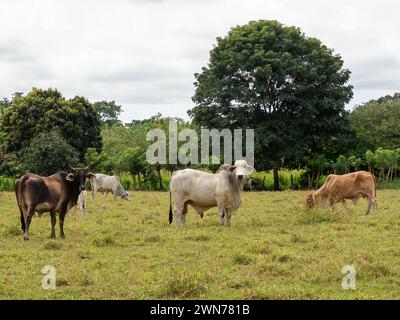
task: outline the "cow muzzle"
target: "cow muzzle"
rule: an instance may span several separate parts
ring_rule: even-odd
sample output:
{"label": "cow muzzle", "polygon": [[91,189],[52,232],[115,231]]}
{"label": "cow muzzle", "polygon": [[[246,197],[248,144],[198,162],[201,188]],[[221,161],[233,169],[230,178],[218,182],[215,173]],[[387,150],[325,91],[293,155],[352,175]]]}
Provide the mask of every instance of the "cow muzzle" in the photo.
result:
{"label": "cow muzzle", "polygon": [[239,175],[237,176],[239,180],[243,180],[244,176],[245,175]]}

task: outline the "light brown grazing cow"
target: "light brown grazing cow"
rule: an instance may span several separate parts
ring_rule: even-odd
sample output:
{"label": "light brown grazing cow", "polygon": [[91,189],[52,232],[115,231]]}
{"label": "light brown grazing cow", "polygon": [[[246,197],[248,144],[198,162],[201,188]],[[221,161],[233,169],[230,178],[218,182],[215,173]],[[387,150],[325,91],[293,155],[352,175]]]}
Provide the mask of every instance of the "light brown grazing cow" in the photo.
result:
{"label": "light brown grazing cow", "polygon": [[306,199],[306,206],[309,208],[313,208],[318,204],[320,207],[325,208],[331,207],[333,209],[336,203],[342,203],[347,212],[348,210],[345,203],[345,199],[352,200],[354,204],[362,197],[368,199],[368,208],[366,214],[368,214],[371,208],[375,210],[377,209],[376,193],[376,180],[374,175],[367,171],[358,171],[352,173],[341,175],[336,175],[332,174],[328,176],[323,186],[317,190],[308,195]]}

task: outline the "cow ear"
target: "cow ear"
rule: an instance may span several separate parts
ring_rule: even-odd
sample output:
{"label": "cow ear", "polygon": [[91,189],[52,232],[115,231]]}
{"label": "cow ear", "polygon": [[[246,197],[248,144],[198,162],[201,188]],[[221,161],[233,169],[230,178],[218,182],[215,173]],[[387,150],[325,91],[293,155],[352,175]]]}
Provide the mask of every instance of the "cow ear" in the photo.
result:
{"label": "cow ear", "polygon": [[247,165],[247,167],[248,173],[252,173],[256,172],[255,168],[249,165]]}
{"label": "cow ear", "polygon": [[231,166],[227,171],[231,173],[235,171],[236,167],[237,166]]}
{"label": "cow ear", "polygon": [[229,171],[229,170],[232,166],[229,164],[224,164],[220,166],[219,171]]}
{"label": "cow ear", "polygon": [[74,181],[75,177],[76,176],[72,173],[71,173],[67,175],[66,178],[67,181]]}
{"label": "cow ear", "polygon": [[90,172],[85,176],[89,179],[93,180],[97,179],[96,178],[95,174],[94,174]]}

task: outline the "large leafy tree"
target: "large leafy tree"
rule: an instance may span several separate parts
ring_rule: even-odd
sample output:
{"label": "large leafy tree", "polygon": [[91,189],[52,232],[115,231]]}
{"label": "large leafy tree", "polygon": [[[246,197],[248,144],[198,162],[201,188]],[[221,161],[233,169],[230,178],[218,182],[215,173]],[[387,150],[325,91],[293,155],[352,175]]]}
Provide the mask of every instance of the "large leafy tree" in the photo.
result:
{"label": "large leafy tree", "polygon": [[364,154],[367,149],[375,150],[380,147],[391,149],[395,149],[400,147],[400,93],[396,93],[392,96],[387,96],[374,100],[369,101],[356,107],[351,113],[349,118],[352,126],[356,133],[359,140],[359,153]]}
{"label": "large leafy tree", "polygon": [[47,176],[61,170],[67,170],[69,166],[78,164],[79,160],[77,151],[66,142],[58,131],[54,130],[54,131],[40,133],[32,139],[29,145],[21,150],[19,163],[21,172],[32,172],[40,175]]}
{"label": "large leafy tree", "polygon": [[83,161],[85,152],[89,146],[101,150],[100,119],[92,105],[87,99],[77,96],[71,99],[65,99],[57,89],[49,89],[45,90],[34,88],[26,95],[19,94],[14,96],[11,102],[4,110],[0,130],[3,134],[3,138],[4,148],[6,153],[12,153],[17,152],[31,144],[31,139],[43,132],[49,132],[53,130],[58,130],[64,140],[78,152],[80,160]]}
{"label": "large leafy tree", "polygon": [[278,169],[284,162],[287,167],[304,163],[313,154],[335,154],[334,158],[346,148],[346,142],[352,136],[348,123],[344,105],[352,98],[352,86],[347,84],[351,71],[344,69],[341,57],[321,43],[318,39],[306,37],[298,28],[285,26],[276,21],[251,21],[248,25],[233,27],[225,38],[217,38],[217,45],[211,50],[209,64],[203,68],[201,73],[195,75],[195,84],[196,90],[193,99],[195,107],[188,112],[195,124],[211,128],[255,128],[255,162],[258,169],[274,168],[275,178],[275,189],[279,189]]}

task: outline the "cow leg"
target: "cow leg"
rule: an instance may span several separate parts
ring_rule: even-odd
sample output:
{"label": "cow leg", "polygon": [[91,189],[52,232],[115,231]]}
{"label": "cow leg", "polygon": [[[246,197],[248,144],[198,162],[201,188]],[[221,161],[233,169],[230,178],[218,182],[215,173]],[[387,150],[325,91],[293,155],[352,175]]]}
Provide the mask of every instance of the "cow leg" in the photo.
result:
{"label": "cow leg", "polygon": [[332,196],[332,198],[331,196],[329,200],[329,204],[330,206],[332,211],[335,210],[335,206],[337,202],[337,198]]}
{"label": "cow leg", "polygon": [[32,217],[33,217],[35,210],[35,208],[33,207],[29,207],[28,210],[26,219],[25,224],[24,240],[29,240],[29,229]]}
{"label": "cow leg", "polygon": [[222,207],[223,208],[219,208],[219,213],[221,225],[224,225],[225,211],[226,210]]}
{"label": "cow leg", "polygon": [[64,221],[66,212],[67,211],[63,210],[59,213],[59,220],[60,234],[60,238],[65,238],[64,231]]}
{"label": "cow leg", "polygon": [[228,210],[225,210],[226,214],[225,216],[226,222],[226,226],[229,227],[231,226],[231,221],[232,211]]}
{"label": "cow leg", "polygon": [[25,220],[23,212],[21,208],[19,208],[20,212],[20,216],[21,228],[24,233],[25,231]]}
{"label": "cow leg", "polygon": [[54,239],[56,238],[55,233],[56,216],[56,215],[55,211],[51,211],[50,213],[51,221],[51,228],[52,226],[51,234],[51,238]]}
{"label": "cow leg", "polygon": [[181,222],[183,227],[186,227],[186,217],[188,210],[188,202],[185,202],[184,205],[181,217]]}
{"label": "cow leg", "polygon": [[179,206],[175,205],[174,210],[174,219],[175,217],[176,224],[178,227],[182,226],[182,220],[183,210],[183,206]]}
{"label": "cow leg", "polygon": [[373,196],[372,195],[373,209],[375,211],[379,210],[378,209],[377,204],[377,199]]}
{"label": "cow leg", "polygon": [[350,214],[350,210],[348,208],[344,199],[341,201],[342,206],[343,206],[346,212]]}
{"label": "cow leg", "polygon": [[366,213],[366,215],[368,215],[370,211],[370,210],[372,207],[375,211],[377,208],[377,206],[375,197],[371,196],[368,196],[368,207]]}

